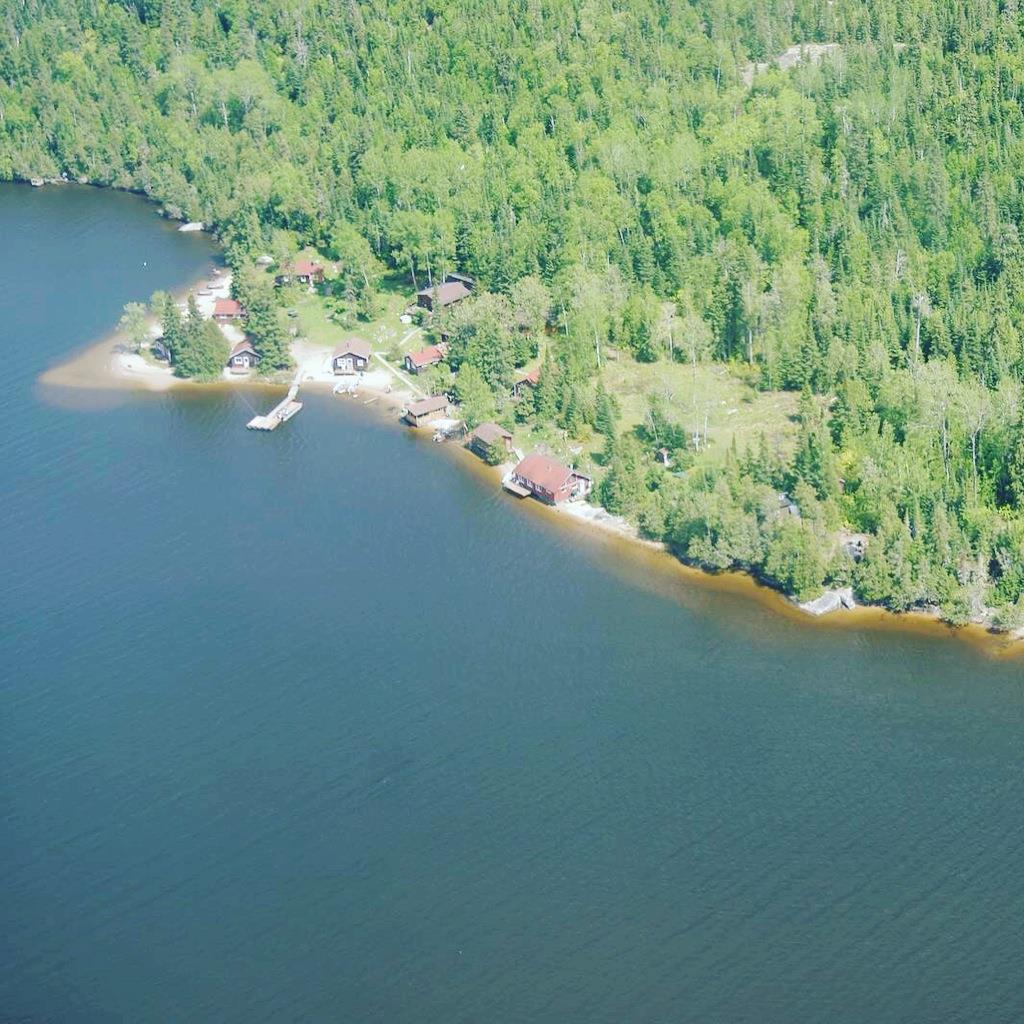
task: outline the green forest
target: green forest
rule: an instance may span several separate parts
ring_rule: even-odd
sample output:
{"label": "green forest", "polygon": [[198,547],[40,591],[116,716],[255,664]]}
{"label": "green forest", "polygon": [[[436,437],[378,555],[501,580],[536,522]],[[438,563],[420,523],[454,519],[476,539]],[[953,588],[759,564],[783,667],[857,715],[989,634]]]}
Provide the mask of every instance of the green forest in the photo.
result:
{"label": "green forest", "polygon": [[[176,216],[213,224],[236,272],[285,245],[314,249],[338,266],[338,287],[371,316],[382,280],[400,275],[419,288],[460,269],[480,284],[450,323],[455,387],[468,406],[594,439],[599,500],[688,561],[711,569],[742,568],[803,599],[850,584],[859,600],[899,610],[936,607],[946,619],[1012,629],[1024,623],[1024,107],[1024,17],[1016,0],[518,0],[437,5],[429,0],[14,0],[0,19],[0,178],[66,177],[143,191]],[[766,430],[709,458],[699,429],[652,392],[638,421],[627,422],[615,382],[625,360],[663,371],[719,367],[757,394],[792,393],[792,424],[784,440]],[[503,403],[518,366],[542,359],[539,387],[514,408]],[[832,44],[824,54],[779,68],[773,59],[795,44]],[[271,325],[273,298],[252,295]],[[736,415],[757,416],[756,400]]]}

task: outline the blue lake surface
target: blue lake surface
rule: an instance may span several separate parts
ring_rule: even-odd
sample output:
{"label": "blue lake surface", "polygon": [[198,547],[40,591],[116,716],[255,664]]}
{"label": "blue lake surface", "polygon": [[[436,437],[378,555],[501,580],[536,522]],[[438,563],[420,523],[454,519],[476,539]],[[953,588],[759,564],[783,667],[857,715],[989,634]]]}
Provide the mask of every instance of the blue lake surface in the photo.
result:
{"label": "blue lake surface", "polygon": [[580,541],[480,483],[451,459],[343,401],[310,395],[302,414],[271,436],[245,432],[252,394],[84,396],[39,385],[39,373],[116,323],[122,304],[197,278],[214,254],[206,239],[178,233],[138,198],[88,189],[0,187],[0,345],[6,370],[0,416],[0,822],[0,1020],[35,1022],[205,1021],[556,1022],[1020,1022],[1024,1010],[1024,662],[990,660],[955,639],[803,627],[748,599],[694,588],[670,599],[650,589],[600,543]]}

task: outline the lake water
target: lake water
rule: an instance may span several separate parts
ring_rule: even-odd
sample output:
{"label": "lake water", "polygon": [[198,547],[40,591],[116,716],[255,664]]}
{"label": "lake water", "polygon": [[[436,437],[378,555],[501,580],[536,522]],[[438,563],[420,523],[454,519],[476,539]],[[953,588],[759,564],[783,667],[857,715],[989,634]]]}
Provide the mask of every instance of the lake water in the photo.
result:
{"label": "lake water", "polygon": [[452,459],[344,401],[311,395],[300,416],[270,436],[244,431],[254,394],[84,396],[40,387],[38,373],[113,324],[124,302],[194,279],[211,260],[206,240],[175,232],[137,198],[91,190],[0,186],[0,335],[5,371],[0,420],[0,610],[2,862],[0,1020],[35,1022],[205,1021],[556,1022],[1016,1022],[1024,1018],[1024,662],[990,660],[956,639],[803,627],[746,598],[679,586],[678,600],[654,591],[602,543],[581,542],[470,475]]}

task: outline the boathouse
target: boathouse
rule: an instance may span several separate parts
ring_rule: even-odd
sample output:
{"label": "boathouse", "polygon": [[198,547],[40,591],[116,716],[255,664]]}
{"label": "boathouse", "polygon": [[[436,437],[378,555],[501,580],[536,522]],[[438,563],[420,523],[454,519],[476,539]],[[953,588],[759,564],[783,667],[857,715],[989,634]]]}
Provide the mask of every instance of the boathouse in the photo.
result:
{"label": "boathouse", "polygon": [[412,402],[407,407],[404,418],[409,425],[416,427],[424,425],[434,420],[446,417],[449,409],[449,399],[444,395],[437,395]]}
{"label": "boathouse", "polygon": [[371,355],[371,347],[369,343],[357,338],[350,338],[341,344],[334,352],[332,358],[332,369],[334,374],[350,374],[363,371],[367,369]]}
{"label": "boathouse", "polygon": [[467,444],[470,449],[482,458],[489,459],[494,448],[498,445],[506,454],[512,452],[512,433],[494,422],[486,422],[480,424],[470,433]]}
{"label": "boathouse", "polygon": [[245,318],[245,311],[241,305],[237,300],[229,298],[220,298],[215,301],[213,309],[213,318],[216,322],[221,323],[231,322],[241,320]]}
{"label": "boathouse", "polygon": [[434,312],[438,310],[448,308],[470,295],[470,289],[460,280],[448,280],[441,284],[422,289],[417,294],[417,305],[429,312]]}
{"label": "boathouse", "polygon": [[429,368],[442,362],[445,357],[446,349],[440,346],[429,346],[421,350],[409,353],[404,358],[405,370],[411,374],[418,374]]}
{"label": "boathouse", "polygon": [[257,366],[260,360],[259,354],[248,340],[242,340],[234,345],[228,357],[227,365],[230,371],[238,373],[245,372]]}
{"label": "boathouse", "polygon": [[566,501],[586,497],[592,486],[591,478],[574,470],[539,452],[533,452],[525,457],[515,468],[505,484],[506,489],[521,497],[530,495],[548,504],[557,505]]}

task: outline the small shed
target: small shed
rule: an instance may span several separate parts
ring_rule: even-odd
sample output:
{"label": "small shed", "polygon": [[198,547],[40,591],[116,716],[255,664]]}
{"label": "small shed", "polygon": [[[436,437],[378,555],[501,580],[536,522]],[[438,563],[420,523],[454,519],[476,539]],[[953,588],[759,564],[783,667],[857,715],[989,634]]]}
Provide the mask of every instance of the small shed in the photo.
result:
{"label": "small shed", "polygon": [[445,279],[445,283],[461,283],[471,292],[475,285],[475,281],[473,277],[457,272],[447,273]]}
{"label": "small shed", "polygon": [[801,519],[801,513],[798,505],[787,493],[783,492],[778,494],[778,500],[779,514],[783,516],[789,516],[797,519]]}
{"label": "small shed", "polygon": [[248,340],[242,340],[234,345],[228,357],[227,366],[231,372],[242,373],[258,366],[260,359],[259,354]]}
{"label": "small shed", "polygon": [[349,338],[334,351],[332,358],[332,369],[334,374],[350,374],[366,370],[371,356],[371,347],[369,343],[357,338]]}
{"label": "small shed", "polygon": [[412,402],[408,405],[404,417],[405,421],[411,426],[418,427],[437,419],[446,417],[449,410],[449,399],[444,395],[436,395]]}
{"label": "small shed", "polygon": [[440,309],[448,308],[467,297],[471,294],[469,288],[461,281],[446,281],[442,284],[422,289],[417,294],[417,306],[431,312],[435,312]]}
{"label": "small shed", "polygon": [[841,549],[844,555],[855,562],[859,562],[864,558],[867,548],[868,539],[867,534],[849,534],[841,538]]}
{"label": "small shed", "polygon": [[570,468],[539,452],[533,452],[525,457],[512,472],[507,489],[521,496],[530,495],[548,504],[557,505],[569,500],[586,497],[592,486],[591,478]]}
{"label": "small shed", "polygon": [[221,323],[237,321],[245,318],[245,310],[237,300],[229,298],[220,298],[215,300],[213,310],[213,319],[217,322]]}
{"label": "small shed", "polygon": [[487,459],[495,446],[500,445],[506,453],[511,453],[513,435],[508,430],[493,422],[480,423],[470,434],[467,443],[469,448],[482,458]]}
{"label": "small shed", "polygon": [[404,363],[406,371],[414,375],[442,362],[445,356],[445,349],[440,346],[429,346],[423,349],[409,353],[405,356]]}

